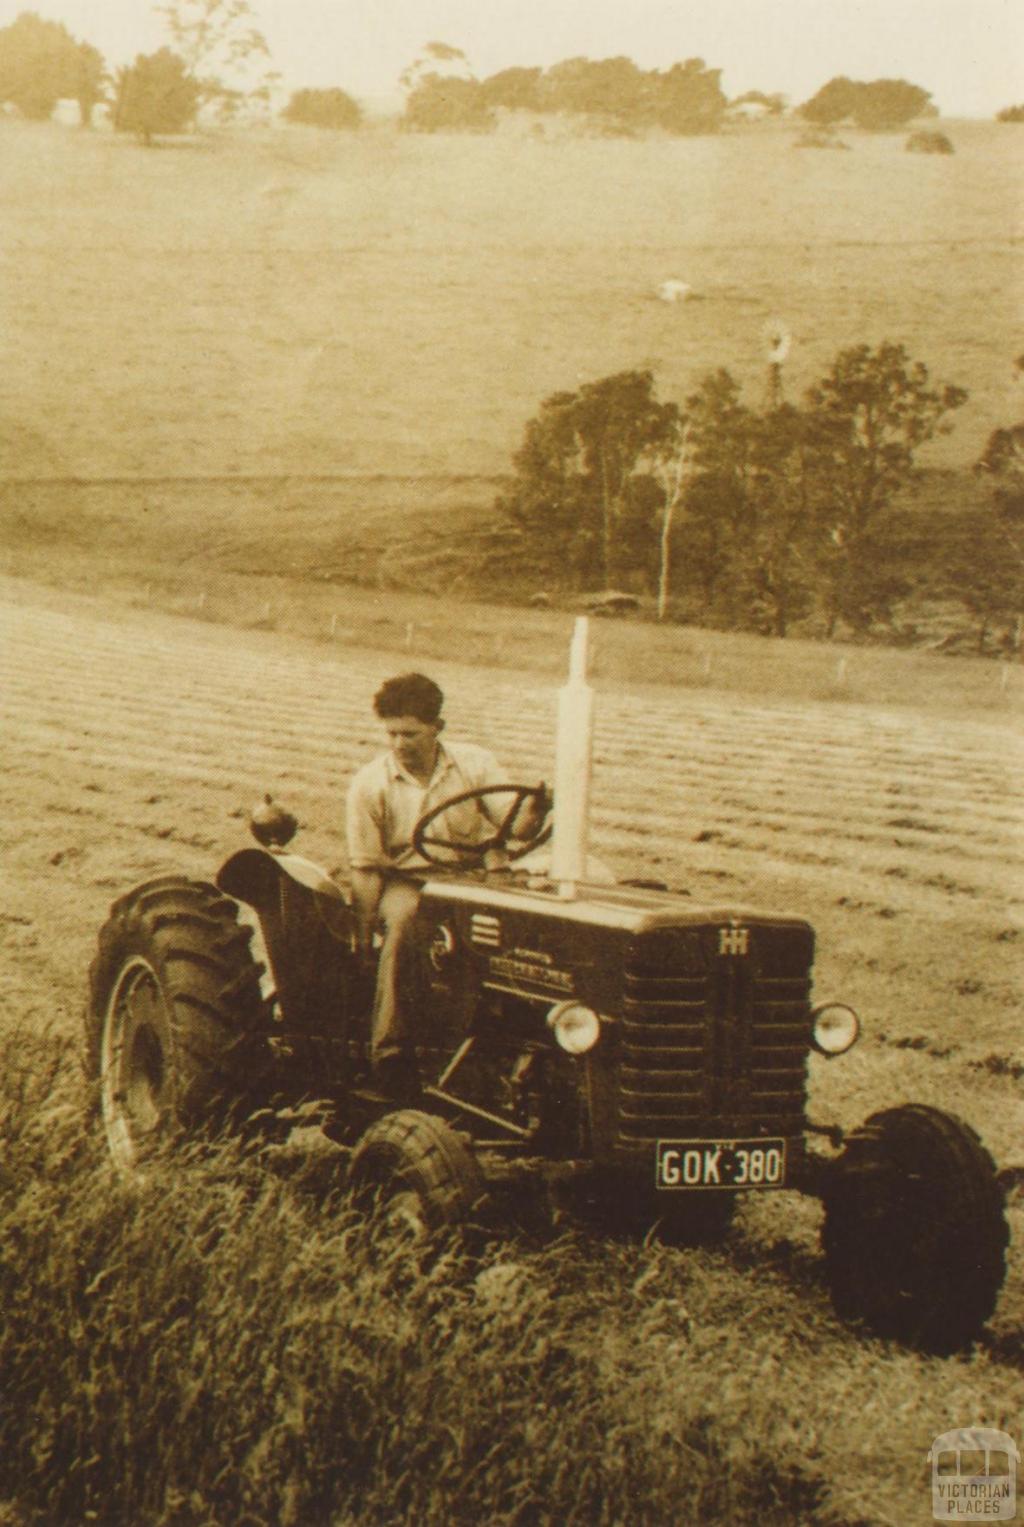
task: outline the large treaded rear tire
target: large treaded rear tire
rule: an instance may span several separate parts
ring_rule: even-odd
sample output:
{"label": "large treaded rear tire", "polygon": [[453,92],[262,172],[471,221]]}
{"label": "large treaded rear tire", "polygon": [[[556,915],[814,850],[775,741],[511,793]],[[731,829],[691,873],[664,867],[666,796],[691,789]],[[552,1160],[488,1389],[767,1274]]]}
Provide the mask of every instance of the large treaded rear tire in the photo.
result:
{"label": "large treaded rear tire", "polygon": [[432,1232],[464,1223],[483,1199],[486,1190],[483,1177],[472,1151],[442,1119],[413,1109],[403,1109],[384,1116],[369,1127],[356,1146],[349,1165],[348,1184],[355,1205],[366,1210],[377,1204],[387,1207],[388,1213],[418,1233]]}
{"label": "large treaded rear tire", "polygon": [[252,929],[238,923],[236,904],[211,885],[173,874],[141,885],[113,904],[89,973],[89,1000],[85,1017],[87,1070],[98,1081],[101,1112],[112,1156],[119,1167],[130,1171],[169,1130],[217,1121],[252,1096],[257,1077],[266,1070],[269,1011],[259,984],[263,968],[250,953]]}
{"label": "large treaded rear tire", "polygon": [[970,1345],[994,1310],[1005,1273],[1005,1254],[1008,1236],[1003,1193],[991,1158],[973,1129],[957,1117],[924,1105],[908,1105],[874,1114],[849,1136],[843,1153],[833,1166],[824,1197],[823,1244],[834,1306],[841,1319],[866,1325],[875,1333],[933,1353],[949,1353]]}

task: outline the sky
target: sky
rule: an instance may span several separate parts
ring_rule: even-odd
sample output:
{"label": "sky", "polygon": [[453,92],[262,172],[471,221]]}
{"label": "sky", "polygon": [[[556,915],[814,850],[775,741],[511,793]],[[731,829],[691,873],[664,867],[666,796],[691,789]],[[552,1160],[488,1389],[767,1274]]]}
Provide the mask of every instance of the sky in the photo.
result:
{"label": "sky", "polygon": [[[379,100],[398,95],[398,77],[428,41],[440,40],[463,50],[478,77],[515,64],[547,66],[565,57],[628,55],[643,68],[661,68],[693,56],[723,71],[723,89],[731,97],[750,89],[782,92],[797,105],[837,73],[856,79],[903,77],[929,90],[945,115],[990,117],[1003,106],[1024,102],[1024,0],[251,0],[256,17],[287,88],[339,86],[360,97]],[[163,23],[147,0],[0,0],[0,26],[25,9],[64,23],[75,36],[95,44],[113,67],[167,42]]]}

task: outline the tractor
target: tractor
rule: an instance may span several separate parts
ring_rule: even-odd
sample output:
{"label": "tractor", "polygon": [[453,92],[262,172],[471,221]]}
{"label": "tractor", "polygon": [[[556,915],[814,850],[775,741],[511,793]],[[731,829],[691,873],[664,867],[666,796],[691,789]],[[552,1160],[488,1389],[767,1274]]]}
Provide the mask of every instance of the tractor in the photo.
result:
{"label": "tractor", "polygon": [[275,1116],[275,1104],[323,1103],[326,1133],[346,1159],[346,1186],[357,1204],[380,1200],[428,1233],[472,1220],[482,1207],[532,1193],[683,1244],[726,1234],[740,1197],[794,1190],[823,1200],[823,1262],[840,1318],[927,1351],[951,1351],[970,1344],[993,1312],[1004,1277],[1007,1231],[1003,1189],[990,1156],[969,1124],[931,1106],[911,1104],[876,1112],[851,1132],[808,1116],[807,1075],[810,1052],[837,1059],[855,1044],[860,1024],[851,1006],[812,999],[815,933],[805,918],[728,904],[707,906],[653,882],[604,883],[588,878],[586,843],[591,721],[582,620],[560,702],[550,863],[544,863],[538,843],[513,843],[510,830],[532,786],[494,786],[505,804],[488,841],[470,845],[443,837],[444,804],[419,820],[413,844],[427,863],[402,983],[416,1018],[419,1096],[397,1105],[375,1095],[369,1077],[370,985],[354,953],[354,917],[344,883],[291,849],[296,819],[271,804],[254,815],[256,845],[232,853],[209,884],[173,874],[141,884],[114,903],[91,968],[85,1042],[110,1152],[120,1169],[134,1171],[169,1133],[233,1115]]}

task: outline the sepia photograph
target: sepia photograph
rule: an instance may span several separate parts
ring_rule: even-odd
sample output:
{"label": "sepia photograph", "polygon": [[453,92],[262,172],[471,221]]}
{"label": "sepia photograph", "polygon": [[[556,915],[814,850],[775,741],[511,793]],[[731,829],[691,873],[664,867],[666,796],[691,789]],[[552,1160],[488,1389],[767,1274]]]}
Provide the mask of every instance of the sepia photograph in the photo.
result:
{"label": "sepia photograph", "polygon": [[1024,1518],[1024,847],[1024,13],[1009,0],[84,0],[0,0],[0,1248],[0,1527],[884,1527]]}

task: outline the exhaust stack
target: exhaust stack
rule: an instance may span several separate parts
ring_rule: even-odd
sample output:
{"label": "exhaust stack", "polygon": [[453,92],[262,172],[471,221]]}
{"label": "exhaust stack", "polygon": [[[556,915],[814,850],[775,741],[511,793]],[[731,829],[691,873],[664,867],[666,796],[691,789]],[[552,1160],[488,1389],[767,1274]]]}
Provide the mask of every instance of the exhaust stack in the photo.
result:
{"label": "exhaust stack", "polygon": [[571,645],[568,683],[559,691],[554,786],[555,810],[550,875],[557,884],[560,897],[569,901],[575,897],[577,883],[586,878],[592,750],[594,693],[586,681],[588,637],[587,617],[577,617]]}

